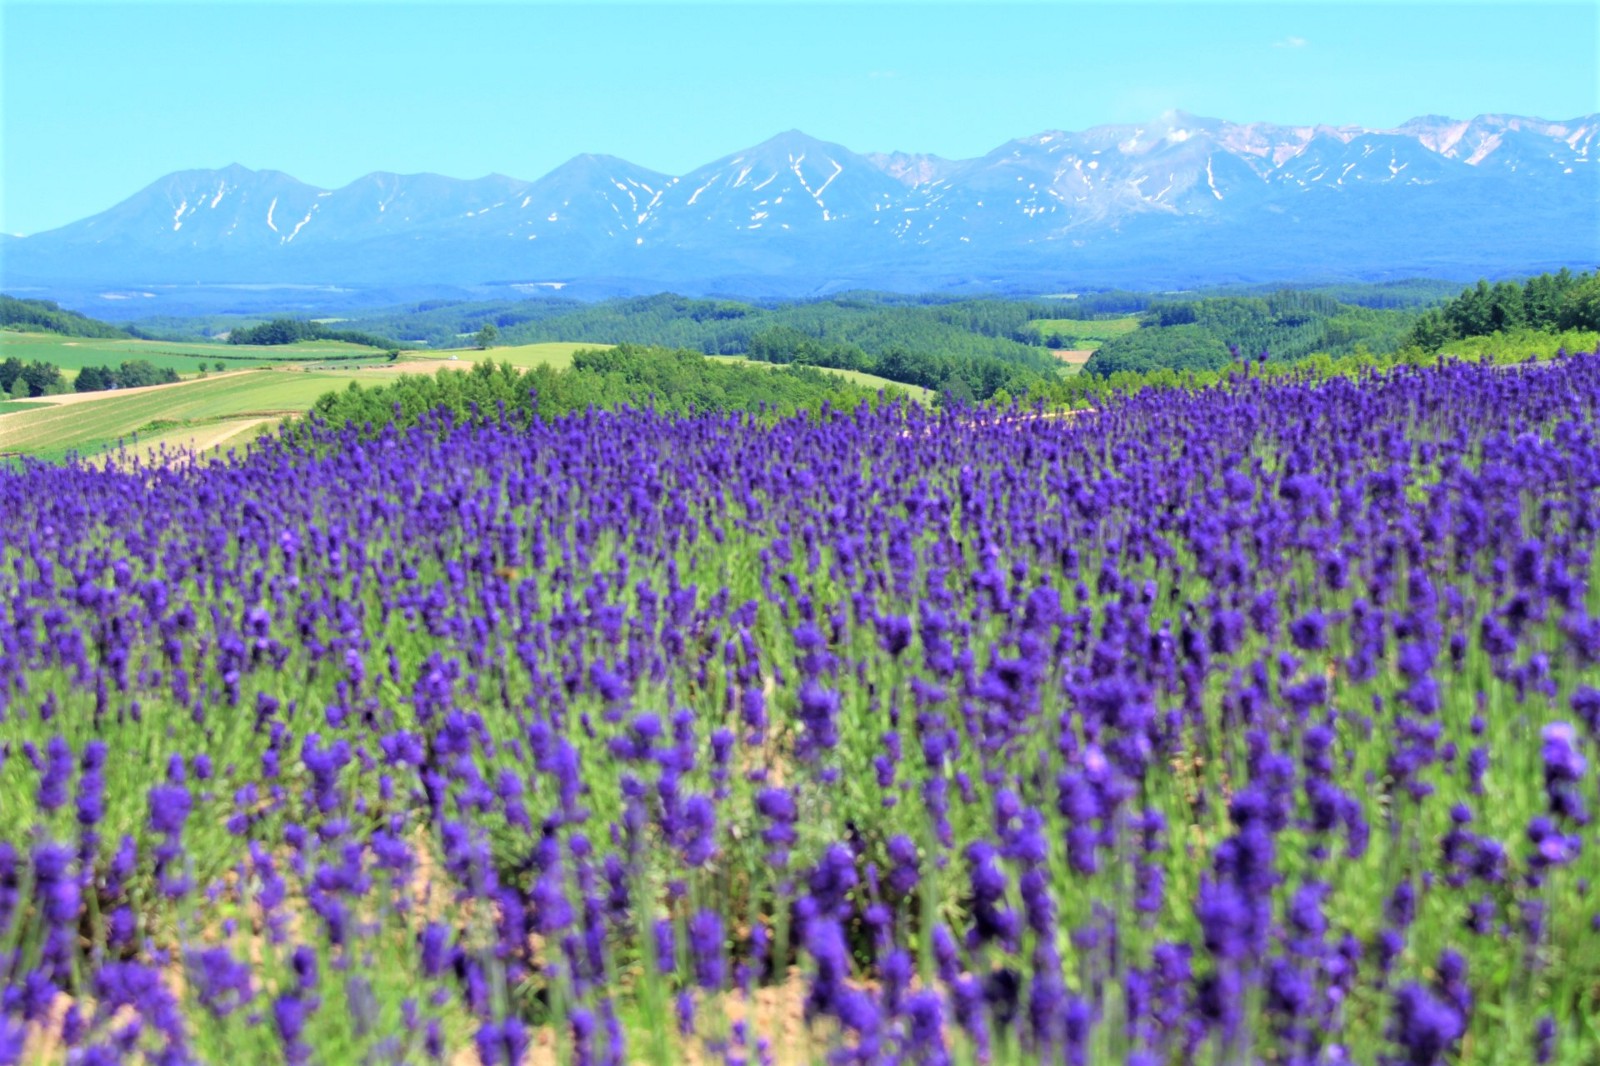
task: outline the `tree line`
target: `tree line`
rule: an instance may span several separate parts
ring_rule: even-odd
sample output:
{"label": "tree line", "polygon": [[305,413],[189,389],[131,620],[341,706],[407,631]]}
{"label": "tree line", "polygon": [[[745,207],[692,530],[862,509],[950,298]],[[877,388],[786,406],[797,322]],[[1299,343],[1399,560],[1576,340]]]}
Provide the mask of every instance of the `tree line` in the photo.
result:
{"label": "tree line", "polygon": [[115,368],[107,366],[92,366],[81,369],[70,385],[60,367],[47,361],[32,361],[25,363],[14,356],[0,363],[0,393],[16,400],[63,394],[72,391],[80,393],[175,383],[182,379],[171,368],[160,368],[146,360],[127,360]]}
{"label": "tree line", "polygon": [[1557,273],[1544,273],[1521,282],[1503,280],[1492,285],[1484,278],[1441,306],[1424,313],[1413,326],[1407,341],[1427,351],[1436,351],[1453,341],[1528,330],[1547,333],[1568,330],[1600,331],[1600,273],[1575,274],[1565,267]]}
{"label": "tree line", "polygon": [[33,397],[62,394],[69,390],[59,367],[51,363],[40,361],[24,362],[14,356],[0,363],[0,398],[7,397],[13,400],[21,400]]}
{"label": "tree line", "polygon": [[1111,339],[1099,347],[1084,368],[1086,374],[1103,377],[1126,371],[1144,372],[1166,368],[1181,371],[1216,371],[1238,361],[1233,348],[1253,357],[1266,350],[1274,361],[1294,362],[1320,352],[1337,356],[1363,351],[1387,353],[1401,348],[1417,316],[1411,311],[1352,306],[1319,292],[1285,290],[1260,297],[1216,297],[1155,303],[1140,315],[1140,329]]}
{"label": "tree line", "polygon": [[118,327],[63,308],[53,301],[18,298],[0,294],[0,327],[9,327],[32,332],[44,332],[89,338],[126,339],[132,334]]}
{"label": "tree line", "polygon": [[[145,360],[131,360],[122,362],[119,367],[93,366],[82,368],[74,381],[74,391],[80,393],[176,383],[181,380],[177,372],[170,368],[159,368]],[[204,375],[204,363],[200,372]]]}
{"label": "tree line", "polygon": [[775,417],[823,407],[852,408],[862,402],[877,402],[877,393],[812,367],[765,368],[713,360],[693,351],[624,344],[609,349],[577,351],[566,369],[540,366],[527,371],[485,360],[464,371],[443,370],[433,375],[404,375],[377,388],[353,383],[346,389],[325,394],[312,407],[312,416],[327,424],[374,434],[390,423],[408,427],[445,410],[457,421],[488,418],[549,419],[580,410],[646,405],[668,413],[754,411]]}
{"label": "tree line", "polygon": [[236,345],[284,346],[304,341],[326,341],[343,342],[384,349],[397,349],[399,345],[385,338],[364,331],[328,329],[325,325],[305,319],[280,318],[251,327],[237,328],[229,332],[228,343]]}
{"label": "tree line", "polygon": [[1023,365],[984,355],[943,355],[895,344],[875,356],[852,344],[819,340],[793,327],[781,326],[756,335],[750,341],[747,357],[757,361],[781,365],[810,366],[866,372],[897,383],[924,388],[968,402],[986,400],[1003,390],[1014,395],[1029,392],[1056,373],[1053,364]]}
{"label": "tree line", "polygon": [[353,321],[352,328],[427,342],[431,347],[457,347],[487,324],[495,326],[503,343],[524,344],[551,341],[652,344],[696,350],[709,355],[748,355],[753,338],[772,329],[791,327],[825,344],[848,344],[876,356],[895,346],[953,356],[983,355],[1043,367],[1050,360],[1027,335],[1030,320],[1061,313],[1061,300],[962,299],[937,302],[862,292],[809,301],[758,303],[665,294],[584,304],[562,298],[449,305],[425,304]]}

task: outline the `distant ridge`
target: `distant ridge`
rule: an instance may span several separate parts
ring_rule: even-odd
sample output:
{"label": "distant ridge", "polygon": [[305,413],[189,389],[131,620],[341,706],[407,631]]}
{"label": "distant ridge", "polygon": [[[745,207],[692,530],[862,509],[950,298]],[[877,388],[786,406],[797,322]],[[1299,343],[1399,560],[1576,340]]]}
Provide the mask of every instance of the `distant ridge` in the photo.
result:
{"label": "distant ridge", "polygon": [[611,288],[805,292],[857,286],[974,289],[1083,283],[1171,285],[1316,277],[1464,276],[1600,262],[1600,114],[1559,121],[1508,115],[1422,116],[1393,129],[1240,123],[1173,112],[1146,124],[1044,132],[1011,141],[974,160],[901,152],[861,154],[794,129],[678,176],[665,175],[611,156],[581,154],[534,182],[495,174],[470,181],[435,175],[369,174],[338,189],[318,189],[281,172],[233,167],[172,173],[99,214],[48,232],[0,241],[0,283],[6,286],[295,283],[412,285],[605,280]]}

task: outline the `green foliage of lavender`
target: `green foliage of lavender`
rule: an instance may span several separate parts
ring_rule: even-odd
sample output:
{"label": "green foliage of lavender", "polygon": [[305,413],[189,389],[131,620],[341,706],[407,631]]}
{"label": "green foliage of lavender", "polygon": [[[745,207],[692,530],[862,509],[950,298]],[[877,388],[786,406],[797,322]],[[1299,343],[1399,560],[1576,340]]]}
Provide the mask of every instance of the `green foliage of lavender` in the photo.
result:
{"label": "green foliage of lavender", "polygon": [[760,1061],[797,1051],[724,1016],[729,998],[797,971],[805,987],[803,1056],[818,1062],[1587,1063],[1600,1058],[1600,847],[1592,823],[1600,752],[1600,357],[1568,354],[1520,372],[1452,362],[1113,395],[1091,416],[867,404],[776,419],[716,411],[587,410],[540,420],[422,413],[366,431],[349,421],[290,432],[225,465],[121,469],[30,465],[0,473],[0,1058],[20,1058],[47,1029],[72,1061],[428,1062],[470,1046],[484,1063],[518,1062],[541,1025],[554,1031],[562,1062]]}

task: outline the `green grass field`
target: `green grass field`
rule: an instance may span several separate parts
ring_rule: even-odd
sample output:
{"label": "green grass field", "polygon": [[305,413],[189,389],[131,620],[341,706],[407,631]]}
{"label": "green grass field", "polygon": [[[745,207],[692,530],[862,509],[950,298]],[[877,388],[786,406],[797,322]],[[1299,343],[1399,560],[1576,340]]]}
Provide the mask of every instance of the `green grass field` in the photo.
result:
{"label": "green grass field", "polygon": [[14,357],[24,361],[42,361],[55,364],[69,375],[88,366],[116,366],[126,360],[145,360],[160,368],[170,368],[182,374],[195,374],[203,361],[208,372],[219,359],[232,367],[253,367],[263,364],[293,363],[334,359],[345,360],[352,356],[370,356],[377,362],[386,357],[382,350],[344,342],[316,341],[284,346],[256,346],[70,337],[52,334],[0,331],[0,360]]}
{"label": "green grass field", "polygon": [[1036,319],[1029,322],[1029,327],[1037,330],[1042,337],[1059,334],[1076,338],[1078,347],[1088,348],[1111,339],[1135,331],[1140,327],[1137,317],[1128,316],[1119,318],[1086,320],[1074,319]]}
{"label": "green grass field", "polygon": [[[126,444],[132,454],[149,457],[163,447],[205,450],[242,447],[284,417],[304,413],[323,394],[357,382],[365,386],[383,385],[395,373],[467,368],[486,358],[527,370],[539,366],[568,367],[575,351],[610,346],[587,343],[553,342],[480,350],[404,353],[392,369],[383,361],[309,362],[304,365],[256,369],[266,358],[299,362],[325,355],[371,350],[325,342],[270,348],[216,345],[163,345],[158,342],[82,339],[8,333],[0,357],[46,360],[74,370],[139,357],[189,373],[202,352],[208,361],[249,352],[244,367],[204,378],[191,377],[176,386],[78,395],[64,403],[42,401],[0,402],[0,455],[25,455],[57,461],[73,451],[88,458]],[[898,389],[926,403],[932,392],[856,371],[826,370],[865,387]],[[728,357],[738,362],[764,366],[739,357]]]}
{"label": "green grass field", "polygon": [[581,350],[611,348],[609,344],[564,342],[542,342],[527,345],[491,348],[486,350],[471,348],[452,351],[414,351],[405,353],[401,358],[407,361],[435,360],[453,364],[453,368],[464,368],[487,359],[497,364],[505,362],[524,370],[546,365],[559,370],[570,365],[572,354]]}
{"label": "green grass field", "polygon": [[0,417],[0,453],[31,455],[56,460],[73,451],[88,455],[145,431],[171,440],[196,431],[202,426],[224,420],[267,417],[272,419],[305,412],[322,393],[347,386],[352,380],[373,380],[372,372],[347,371],[251,370],[184,382],[179,385],[91,395],[70,403],[46,405]]}
{"label": "green grass field", "polygon": [[[56,461],[75,451],[87,457],[138,437],[137,454],[149,455],[164,444],[170,447],[240,447],[285,416],[304,413],[323,393],[347,387],[352,382],[373,386],[385,384],[391,374],[385,361],[351,361],[258,369],[259,352],[299,360],[337,353],[369,351],[353,344],[319,342],[278,348],[184,345],[171,346],[208,352],[249,352],[251,368],[187,380],[178,385],[124,392],[89,393],[66,404],[42,401],[0,402],[0,455],[23,454]],[[466,369],[486,357],[521,368],[569,366],[573,352],[606,345],[571,343],[543,343],[481,351],[469,349],[454,353],[409,353],[402,356],[396,370]],[[153,342],[86,340],[68,347],[69,338],[27,336],[36,344],[9,342],[2,354],[64,363],[58,354],[97,350],[99,354],[80,358],[80,366],[148,356],[143,346]],[[175,370],[193,369],[192,356],[171,356]]]}
{"label": "green grass field", "polygon": [[[920,402],[931,402],[934,398],[933,391],[922,387],[897,382],[865,372],[830,368],[816,368],[827,374],[843,378],[853,383],[872,389],[891,389],[903,392]],[[771,367],[772,364],[736,356],[718,356],[714,357],[745,365]]]}

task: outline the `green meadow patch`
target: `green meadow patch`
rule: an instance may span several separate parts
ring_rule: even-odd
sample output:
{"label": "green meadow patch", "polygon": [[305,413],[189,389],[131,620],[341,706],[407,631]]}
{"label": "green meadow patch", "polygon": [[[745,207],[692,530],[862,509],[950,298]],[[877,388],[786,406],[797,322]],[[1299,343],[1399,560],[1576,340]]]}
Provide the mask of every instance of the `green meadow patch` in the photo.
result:
{"label": "green meadow patch", "polygon": [[[1050,347],[1072,349],[1093,348],[1116,337],[1136,331],[1140,327],[1139,318],[1132,316],[1103,319],[1076,319],[1044,318],[1031,320],[1026,327]],[[1050,342],[1058,339],[1062,342],[1058,344]]]}
{"label": "green meadow patch", "polygon": [[[934,390],[898,382],[876,375],[861,371],[822,367],[817,367],[822,373],[841,378],[866,388],[884,390],[897,390],[920,402],[931,402],[935,396]],[[772,364],[735,356],[720,356],[716,358],[744,365],[770,367],[777,368]]]}
{"label": "green meadow patch", "polygon": [[71,452],[91,454],[149,431],[180,434],[186,426],[248,415],[280,417],[305,412],[319,396],[357,379],[358,371],[331,371],[255,370],[200,379],[173,386],[92,394],[58,403],[37,403],[0,421],[0,452],[58,459]]}
{"label": "green meadow patch", "polygon": [[51,334],[0,331],[0,360],[16,358],[24,362],[39,361],[52,363],[70,374],[89,366],[116,366],[125,361],[146,360],[158,368],[174,370],[182,374],[196,374],[202,367],[210,373],[219,360],[232,369],[280,364],[336,360],[371,360],[379,363],[388,357],[383,350],[343,342],[317,341],[281,346],[253,346],[74,337]]}

